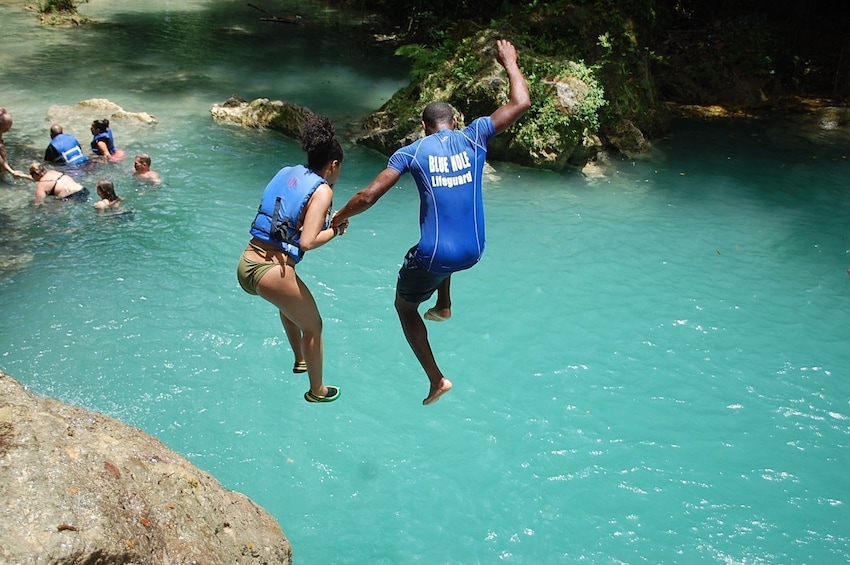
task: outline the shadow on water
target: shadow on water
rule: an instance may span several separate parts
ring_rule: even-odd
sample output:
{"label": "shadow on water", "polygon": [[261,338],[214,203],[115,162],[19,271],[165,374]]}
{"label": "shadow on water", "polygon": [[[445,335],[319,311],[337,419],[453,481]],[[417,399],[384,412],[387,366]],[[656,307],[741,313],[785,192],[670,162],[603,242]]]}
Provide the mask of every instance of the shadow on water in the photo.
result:
{"label": "shadow on water", "polygon": [[[673,126],[673,133],[656,143],[656,153],[653,157],[654,176],[664,176],[664,180],[657,180],[652,186],[673,206],[697,206],[706,201],[706,214],[712,214],[729,206],[738,208],[729,215],[739,217],[741,223],[746,224],[754,215],[781,214],[789,238],[803,239],[817,217],[832,214],[850,204],[850,185],[839,180],[846,177],[850,164],[848,145],[841,132],[828,132],[782,119],[712,123],[676,122]],[[681,167],[672,171],[669,166]]]}
{"label": "shadow on water", "polygon": [[[40,45],[5,63],[4,74],[9,82],[36,83],[46,89],[63,90],[58,88],[82,83],[89,86],[90,97],[98,97],[98,90],[123,91],[146,97],[180,97],[221,101],[233,93],[248,99],[259,97],[285,100],[310,106],[315,110],[335,117],[339,99],[346,99],[345,111],[363,116],[378,108],[374,100],[367,97],[360,101],[345,97],[350,81],[397,82],[406,72],[406,62],[392,56],[391,47],[375,44],[357,15],[335,10],[325,10],[298,2],[283,3],[265,8],[272,13],[286,15],[300,14],[295,24],[264,21],[268,16],[244,3],[222,2],[204,2],[197,5],[170,3],[161,10],[121,11],[99,17],[95,9],[94,23],[71,30],[39,28],[33,32],[40,40]],[[72,58],[82,64],[56,64],[60,60]],[[83,5],[80,12],[87,13],[93,9]]]}

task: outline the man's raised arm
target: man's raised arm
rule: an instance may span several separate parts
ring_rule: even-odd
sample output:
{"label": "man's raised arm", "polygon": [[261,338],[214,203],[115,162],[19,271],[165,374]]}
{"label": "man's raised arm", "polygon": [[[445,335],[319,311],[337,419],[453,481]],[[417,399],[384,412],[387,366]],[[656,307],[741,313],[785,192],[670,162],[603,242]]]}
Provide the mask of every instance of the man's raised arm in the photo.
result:
{"label": "man's raised arm", "polygon": [[497,134],[503,132],[528,110],[531,104],[530,97],[526,80],[519,68],[517,61],[517,53],[515,47],[509,41],[499,39],[497,43],[497,60],[507,73],[509,81],[509,101],[491,114],[491,118]]}

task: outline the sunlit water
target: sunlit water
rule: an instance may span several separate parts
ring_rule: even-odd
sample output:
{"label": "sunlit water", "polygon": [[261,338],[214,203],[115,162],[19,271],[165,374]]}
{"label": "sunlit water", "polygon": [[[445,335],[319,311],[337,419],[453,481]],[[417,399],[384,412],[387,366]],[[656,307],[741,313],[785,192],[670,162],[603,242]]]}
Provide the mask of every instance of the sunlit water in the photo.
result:
{"label": "sunlit water", "polygon": [[[212,124],[208,108],[234,94],[291,100],[332,116],[342,134],[406,82],[406,66],[344,31],[351,18],[298,3],[262,5],[274,14],[300,9],[308,26],[263,23],[259,12],[239,2],[93,1],[83,7],[104,23],[85,29],[41,29],[17,1],[0,3],[0,103],[13,113],[16,125],[5,137],[13,164],[22,168],[46,146],[50,107],[100,97],[158,117],[152,127],[113,120],[117,142],[130,156],[125,163],[102,165],[81,178],[86,185],[111,177],[132,219],[97,215],[89,205],[29,205],[33,185],[19,180],[0,185],[3,270],[0,277],[0,366],[33,391],[111,415],[144,429],[271,512],[284,527],[298,564],[362,563],[847,563],[850,558],[850,319],[850,169],[847,143],[807,139],[775,124],[677,125],[646,160],[613,159],[586,173],[555,174],[494,163],[486,181],[488,248],[482,263],[454,278],[454,317],[428,328],[439,362],[456,387],[432,408],[420,406],[428,384],[401,333],[392,304],[396,268],[417,235],[418,200],[408,177],[365,215],[353,219],[350,233],[308,256],[298,269],[315,294],[325,321],[326,381],[342,387],[342,399],[328,406],[304,403],[307,379],[289,372],[293,361],[272,306],[238,288],[234,269],[264,185],[280,166],[304,160],[297,142],[273,133]],[[385,157],[350,144],[335,202],[340,205],[385,165]],[[132,154],[148,150],[165,181],[161,187],[146,187],[131,180]],[[65,123],[87,145],[89,118],[70,113]]]}

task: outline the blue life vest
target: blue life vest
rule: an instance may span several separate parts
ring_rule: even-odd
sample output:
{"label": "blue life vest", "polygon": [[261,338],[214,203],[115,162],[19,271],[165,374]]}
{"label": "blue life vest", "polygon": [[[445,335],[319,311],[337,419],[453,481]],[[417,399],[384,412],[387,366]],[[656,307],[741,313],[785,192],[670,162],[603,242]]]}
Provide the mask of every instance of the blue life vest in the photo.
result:
{"label": "blue life vest", "polygon": [[101,155],[101,151],[98,145],[98,141],[104,141],[106,144],[110,155],[114,154],[116,150],[113,135],[111,129],[107,128],[105,132],[98,133],[93,138],[91,144],[92,151],[96,154]]}
{"label": "blue life vest", "polygon": [[[282,250],[297,264],[303,258],[304,252],[300,247],[301,227],[301,220],[308,201],[317,188],[323,184],[327,184],[326,180],[303,165],[298,165],[293,167],[286,167],[280,170],[267,185],[263,192],[257,214],[250,230],[251,235]],[[330,224],[329,212],[324,225],[325,230]]]}
{"label": "blue life vest", "polygon": [[52,138],[50,145],[53,146],[63,162],[68,165],[78,165],[87,162],[88,158],[83,152],[78,141],[73,135],[62,133]]}

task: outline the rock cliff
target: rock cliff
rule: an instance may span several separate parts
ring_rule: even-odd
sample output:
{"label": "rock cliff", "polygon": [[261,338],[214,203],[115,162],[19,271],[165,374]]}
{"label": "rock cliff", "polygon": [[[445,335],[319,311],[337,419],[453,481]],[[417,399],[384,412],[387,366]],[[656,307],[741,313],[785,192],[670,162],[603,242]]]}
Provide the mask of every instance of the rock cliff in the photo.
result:
{"label": "rock cliff", "polygon": [[102,564],[117,563],[150,564],[264,564],[269,563],[292,564],[291,546],[274,518],[242,494],[225,489],[216,479],[204,472],[154,438],[119,421],[28,392],[11,377],[0,371],[0,500],[3,506],[3,518],[0,522],[0,563]]}

